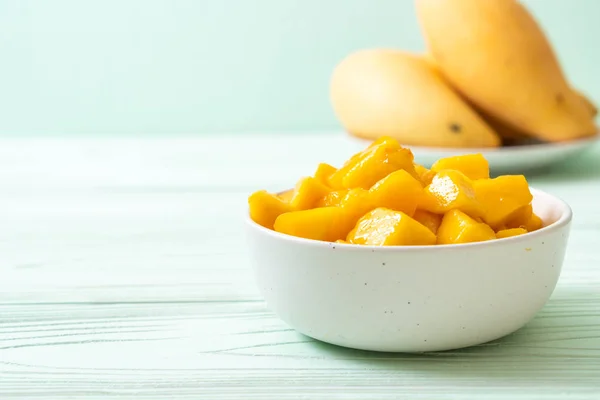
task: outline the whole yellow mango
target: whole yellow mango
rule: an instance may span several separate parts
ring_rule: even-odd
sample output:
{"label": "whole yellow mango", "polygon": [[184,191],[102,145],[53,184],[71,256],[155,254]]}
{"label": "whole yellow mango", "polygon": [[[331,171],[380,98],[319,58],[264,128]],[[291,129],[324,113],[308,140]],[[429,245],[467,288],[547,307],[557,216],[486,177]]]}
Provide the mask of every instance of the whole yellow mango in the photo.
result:
{"label": "whole yellow mango", "polygon": [[523,5],[515,0],[416,0],[417,14],[430,52],[445,78],[466,98],[491,116],[516,129],[538,138],[550,141],[564,141],[592,135],[597,131],[593,118],[592,106],[586,98],[572,89],[547,38],[536,21]]}
{"label": "whole yellow mango", "polygon": [[397,50],[385,49],[360,50],[345,58],[335,69],[331,78],[330,91],[331,102],[335,113],[340,122],[349,133],[356,136],[375,140],[381,136],[391,136],[408,145],[443,147],[496,147],[500,145],[499,138],[468,104],[451,88],[440,74],[423,57]]}

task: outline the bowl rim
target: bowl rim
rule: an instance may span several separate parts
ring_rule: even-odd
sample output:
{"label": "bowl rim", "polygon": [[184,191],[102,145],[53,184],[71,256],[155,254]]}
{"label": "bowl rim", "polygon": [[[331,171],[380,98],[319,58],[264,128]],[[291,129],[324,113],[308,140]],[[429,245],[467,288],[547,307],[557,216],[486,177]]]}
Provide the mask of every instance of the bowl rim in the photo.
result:
{"label": "bowl rim", "polygon": [[559,218],[554,222],[535,231],[521,235],[479,242],[455,244],[415,245],[402,245],[386,246],[362,245],[322,241],[298,237],[274,231],[258,224],[251,219],[248,210],[246,213],[245,221],[248,227],[255,230],[261,234],[269,236],[274,239],[303,246],[307,246],[319,249],[333,248],[334,249],[338,248],[350,251],[369,252],[410,252],[421,251],[464,250],[506,245],[541,236],[551,231],[557,230],[567,225],[572,221],[573,213],[571,208],[568,203],[561,198],[530,186],[530,190],[534,198],[538,196],[547,197],[560,208],[561,214]]}

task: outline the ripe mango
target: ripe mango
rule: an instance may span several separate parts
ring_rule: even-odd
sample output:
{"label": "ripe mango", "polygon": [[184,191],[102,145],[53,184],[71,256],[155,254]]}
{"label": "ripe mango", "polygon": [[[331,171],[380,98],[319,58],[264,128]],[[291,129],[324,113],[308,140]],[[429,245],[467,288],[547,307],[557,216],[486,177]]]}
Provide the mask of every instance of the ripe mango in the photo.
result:
{"label": "ripe mango", "polygon": [[390,136],[407,145],[442,147],[496,147],[500,145],[500,139],[480,117],[454,90],[431,64],[421,56],[398,50],[386,49],[370,49],[358,51],[348,56],[338,64],[333,73],[330,85],[330,98],[336,116],[346,130],[352,135],[373,140],[383,136]]}

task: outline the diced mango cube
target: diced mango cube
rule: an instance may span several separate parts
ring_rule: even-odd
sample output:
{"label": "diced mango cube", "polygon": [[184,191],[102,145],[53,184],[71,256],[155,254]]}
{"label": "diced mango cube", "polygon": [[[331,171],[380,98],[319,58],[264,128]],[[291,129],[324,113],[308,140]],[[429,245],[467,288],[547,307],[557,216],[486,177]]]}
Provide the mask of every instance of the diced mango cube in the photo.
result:
{"label": "diced mango cube", "polygon": [[342,180],[343,187],[348,188],[361,188],[368,189],[381,179],[393,172],[402,169],[406,169],[411,175],[416,176],[413,164],[413,153],[408,149],[391,149],[384,147],[376,147],[357,162],[353,168],[349,170]]}
{"label": "diced mango cube", "polygon": [[486,224],[478,222],[462,211],[455,209],[445,213],[437,232],[437,244],[454,244],[476,242],[496,239],[496,235],[492,228]]}
{"label": "diced mango cube", "polygon": [[527,204],[527,205],[520,207],[508,216],[503,226],[507,229],[514,228],[518,228],[524,226],[531,218],[533,213],[532,204]]}
{"label": "diced mango cube", "polygon": [[305,177],[298,182],[294,190],[294,193],[290,201],[290,204],[293,210],[305,210],[314,207],[319,200],[329,193],[330,189],[322,183],[312,177]]}
{"label": "diced mango cube", "polygon": [[364,150],[355,154],[345,162],[343,166],[330,175],[328,180],[329,186],[335,189],[341,189],[345,188],[342,183],[343,179],[349,171],[355,167],[359,162],[377,148],[385,148],[391,150],[397,150],[401,148],[398,142],[394,138],[384,136],[373,142]]}
{"label": "diced mango cube", "polygon": [[437,234],[438,229],[441,223],[443,216],[439,214],[435,214],[424,210],[416,210],[413,216],[413,220],[414,219],[431,230],[435,234]]}
{"label": "diced mango cube", "polygon": [[332,174],[338,170],[334,167],[326,163],[320,163],[317,168],[316,173],[315,171],[314,177],[316,180],[327,186],[329,186],[329,179]]}
{"label": "diced mango cube", "polygon": [[290,202],[294,194],[294,190],[292,189],[290,189],[283,192],[277,194],[278,197],[285,202]]}
{"label": "diced mango cube", "polygon": [[543,226],[543,222],[539,216],[538,216],[534,213],[533,212],[531,217],[528,222],[521,227],[525,228],[528,232],[532,232],[542,228]]}
{"label": "diced mango cube", "polygon": [[252,220],[260,225],[269,229],[273,229],[273,225],[277,217],[282,214],[290,211],[290,206],[284,201],[276,195],[269,193],[264,190],[256,192],[249,196],[248,200],[249,208],[249,213]]}
{"label": "diced mango cube", "polygon": [[424,187],[430,184],[432,181],[436,173],[433,171],[421,165],[417,164],[414,165],[417,176],[418,176],[421,183]]}
{"label": "diced mango cube", "polygon": [[504,225],[502,225],[500,229],[523,228],[530,232],[540,229],[542,227],[543,223],[539,216],[538,216],[533,212],[532,205],[528,203],[528,205],[521,207],[511,214],[507,219]]}
{"label": "diced mango cube", "polygon": [[351,158],[345,165],[330,176],[329,181],[330,186],[336,189],[347,188],[347,189],[356,188],[368,189],[378,181],[386,176],[390,173],[400,169],[404,169],[412,175],[417,177],[413,164],[414,156],[410,150],[399,146],[396,140],[390,139],[368,148],[363,152]]}
{"label": "diced mango cube", "polygon": [[508,219],[520,208],[529,205],[533,198],[529,189],[528,183],[526,179],[523,175],[505,175],[492,179],[485,179],[474,181],[473,183],[478,199],[482,205],[484,212],[482,216],[483,220],[494,229],[505,225]]}
{"label": "diced mango cube", "polygon": [[348,190],[335,190],[330,192],[322,198],[316,203],[315,207],[320,207],[339,206],[343,198],[348,194]]}
{"label": "diced mango cube", "polygon": [[383,136],[374,141],[367,147],[366,151],[375,147],[385,147],[391,149],[399,149],[402,147],[401,146],[397,140],[389,136]]}
{"label": "diced mango cube", "polygon": [[278,232],[303,238],[324,241],[335,242],[336,240],[343,239],[348,231],[346,225],[344,211],[338,207],[324,207],[305,210],[288,212],[278,216],[274,224],[274,230]]}
{"label": "diced mango cube", "polygon": [[499,239],[504,238],[516,236],[524,234],[528,232],[526,229],[520,228],[509,228],[511,229],[507,229],[501,230],[496,233],[496,237]]}
{"label": "diced mango cube", "polygon": [[411,216],[414,214],[419,200],[423,192],[423,188],[420,182],[404,170],[398,170],[391,173],[371,187],[369,194],[372,203],[380,207],[388,208],[397,211],[401,211]]}
{"label": "diced mango cube", "polygon": [[484,155],[477,153],[479,154],[471,154],[442,158],[437,161],[432,165],[431,170],[437,173],[444,170],[457,170],[461,172],[470,179],[474,180],[481,179],[489,179],[489,165],[487,160],[482,156]]}
{"label": "diced mango cube", "polygon": [[359,188],[355,188],[348,191],[344,197],[340,200],[339,205],[345,212],[352,229],[358,219],[377,206],[372,201],[369,191]]}
{"label": "diced mango cube", "polygon": [[457,209],[473,217],[480,217],[483,213],[482,206],[477,197],[471,180],[459,171],[453,170],[444,170],[435,175],[430,185],[425,188],[419,207],[421,209],[438,214],[444,214],[453,209]]}
{"label": "diced mango cube", "polygon": [[427,228],[403,212],[396,211],[384,208],[378,208],[369,212],[359,220],[355,227],[348,235],[346,239],[348,243],[367,245],[383,246],[398,245],[432,245],[436,243],[436,236]]}

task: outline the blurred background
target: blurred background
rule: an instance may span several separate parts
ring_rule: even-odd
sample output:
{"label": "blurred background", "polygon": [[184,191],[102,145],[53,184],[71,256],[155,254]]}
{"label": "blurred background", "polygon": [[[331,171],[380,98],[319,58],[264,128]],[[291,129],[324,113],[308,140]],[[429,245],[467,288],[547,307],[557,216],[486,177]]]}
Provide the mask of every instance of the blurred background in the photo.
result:
{"label": "blurred background", "polygon": [[[328,98],[328,81],[332,69],[348,52],[365,47],[396,47],[420,52],[424,47],[411,0],[0,0],[0,135],[141,135],[271,131],[284,132],[338,129]],[[548,34],[571,81],[596,102],[600,102],[599,51],[591,52],[600,36],[600,0],[524,0]]]}

